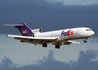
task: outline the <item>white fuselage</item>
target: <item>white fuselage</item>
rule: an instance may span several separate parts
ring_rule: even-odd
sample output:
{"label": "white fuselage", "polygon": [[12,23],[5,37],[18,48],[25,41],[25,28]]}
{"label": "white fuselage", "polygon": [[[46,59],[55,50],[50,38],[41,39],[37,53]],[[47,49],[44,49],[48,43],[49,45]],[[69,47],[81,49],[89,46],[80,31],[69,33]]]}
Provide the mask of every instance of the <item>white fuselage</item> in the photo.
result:
{"label": "white fuselage", "polygon": [[94,31],[93,31],[89,28],[85,27],[81,27],[79,28],[66,29],[60,30],[52,31],[40,33],[36,33],[35,36],[36,37],[59,37],[58,41],[59,40],[72,40],[79,39],[88,38],[92,36],[93,34],[94,36]]}

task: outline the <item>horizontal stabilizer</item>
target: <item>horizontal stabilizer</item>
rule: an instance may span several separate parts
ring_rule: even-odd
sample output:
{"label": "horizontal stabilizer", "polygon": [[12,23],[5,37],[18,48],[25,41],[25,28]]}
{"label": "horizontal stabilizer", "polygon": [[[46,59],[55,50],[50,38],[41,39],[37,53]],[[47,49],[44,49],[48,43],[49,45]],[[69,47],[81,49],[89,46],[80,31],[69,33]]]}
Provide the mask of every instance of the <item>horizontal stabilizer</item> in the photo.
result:
{"label": "horizontal stabilizer", "polygon": [[4,26],[25,26],[22,24],[4,24]]}

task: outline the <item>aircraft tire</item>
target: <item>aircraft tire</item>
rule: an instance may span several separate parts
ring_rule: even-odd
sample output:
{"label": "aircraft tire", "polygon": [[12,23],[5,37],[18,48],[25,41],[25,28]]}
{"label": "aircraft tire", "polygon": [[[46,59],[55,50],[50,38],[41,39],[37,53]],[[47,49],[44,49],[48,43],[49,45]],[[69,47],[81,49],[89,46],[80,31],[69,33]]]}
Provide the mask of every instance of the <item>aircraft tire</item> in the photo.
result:
{"label": "aircraft tire", "polygon": [[55,45],[56,50],[57,49],[60,49],[60,45]]}
{"label": "aircraft tire", "polygon": [[87,43],[87,40],[84,40],[84,43]]}
{"label": "aircraft tire", "polygon": [[44,47],[47,47],[47,44],[45,43],[41,45]]}

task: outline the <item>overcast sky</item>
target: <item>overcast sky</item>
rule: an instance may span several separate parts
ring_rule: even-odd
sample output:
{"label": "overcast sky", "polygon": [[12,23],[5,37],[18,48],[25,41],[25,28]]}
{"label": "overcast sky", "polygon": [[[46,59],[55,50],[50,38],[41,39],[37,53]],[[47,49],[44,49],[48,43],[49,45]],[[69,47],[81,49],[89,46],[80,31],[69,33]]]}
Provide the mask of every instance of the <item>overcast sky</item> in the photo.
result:
{"label": "overcast sky", "polygon": [[73,0],[75,1],[71,0],[45,0],[51,3],[56,3],[60,2],[64,5],[87,5],[98,4],[98,0]]}
{"label": "overcast sky", "polygon": [[[0,25],[1,23],[0,28],[0,32],[3,33],[20,33],[15,29],[12,28],[14,27],[5,27],[1,25],[5,24],[10,23],[16,24],[14,23],[22,23],[24,22],[28,24],[32,29],[41,28],[42,28],[43,31],[47,31],[63,29],[67,28],[80,27],[89,27],[96,32],[96,33],[95,37],[96,36],[98,35],[97,30],[98,30],[97,26],[98,22],[98,4],[82,5],[78,4],[80,5],[64,5],[60,2],[59,1],[56,3],[51,3],[44,0],[27,0],[29,1],[25,0],[0,0]],[[93,2],[98,1],[98,0],[92,0]],[[72,3],[74,2],[78,2],[76,1],[72,1]],[[82,3],[81,1],[83,0],[80,0],[81,4]],[[69,0],[65,0],[63,1],[67,1]],[[88,3],[88,0],[84,0],[87,1]],[[10,29],[9,30],[9,31],[6,30]]]}
{"label": "overcast sky", "polygon": [[[71,70],[93,70],[98,69],[98,0],[0,0],[0,70],[23,70],[27,69],[31,70],[33,69],[37,70],[42,69],[47,70],[45,69],[60,70],[66,70],[64,69]],[[12,38],[6,37],[2,35],[7,34],[20,34],[18,30],[13,27],[6,27],[2,25],[5,24],[15,24],[18,23],[27,23],[28,26],[33,29],[40,28],[42,28],[43,31],[49,31],[63,29],[67,28],[80,27],[89,27],[93,30],[95,31],[95,35],[92,37],[88,39],[88,43],[87,44],[83,43],[83,40],[77,40],[81,43],[80,45],[72,44],[67,46],[67,45],[62,46],[59,50],[55,49],[54,45],[50,45],[50,43],[47,48],[44,48],[40,45],[35,46],[35,45],[25,43],[21,43],[17,40],[15,40]]]}

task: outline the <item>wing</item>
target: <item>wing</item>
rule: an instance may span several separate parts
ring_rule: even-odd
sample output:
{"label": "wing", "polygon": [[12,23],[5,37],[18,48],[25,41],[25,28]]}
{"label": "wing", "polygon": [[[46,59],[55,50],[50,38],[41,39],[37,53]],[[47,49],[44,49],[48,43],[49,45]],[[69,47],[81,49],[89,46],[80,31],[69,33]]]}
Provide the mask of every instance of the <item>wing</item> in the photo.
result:
{"label": "wing", "polygon": [[68,40],[64,42],[63,45],[70,45],[72,43],[76,44],[80,44],[80,42],[77,42]]}
{"label": "wing", "polygon": [[35,44],[40,44],[47,43],[51,43],[59,39],[59,37],[33,37],[25,36],[13,35],[6,35],[4,36],[14,37],[14,39],[17,39],[21,41],[19,42],[25,42]]}
{"label": "wing", "polygon": [[71,40],[68,40],[64,41],[58,41],[51,43],[54,45],[59,45],[57,44],[62,45],[69,45],[73,43],[76,44],[80,44],[80,42],[70,41]]}

